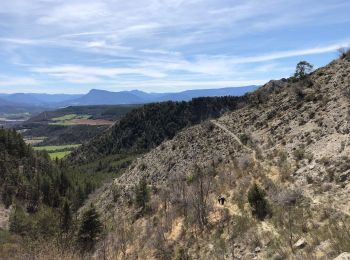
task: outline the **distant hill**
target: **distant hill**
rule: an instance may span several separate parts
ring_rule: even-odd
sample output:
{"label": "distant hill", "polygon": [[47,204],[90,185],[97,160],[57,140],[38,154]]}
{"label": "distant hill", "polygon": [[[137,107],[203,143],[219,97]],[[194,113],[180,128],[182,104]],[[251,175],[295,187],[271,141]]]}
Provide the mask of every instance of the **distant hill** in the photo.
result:
{"label": "distant hill", "polygon": [[0,107],[7,106],[9,106],[20,105],[13,102],[7,100],[2,97],[0,97]]}
{"label": "distant hill", "polygon": [[34,114],[41,112],[48,109],[47,107],[41,106],[42,107],[36,106],[32,106],[27,104],[17,103],[4,99],[4,96],[1,96],[0,99],[0,115],[9,114],[17,114],[21,113]]}
{"label": "distant hill", "polygon": [[234,87],[215,89],[209,89],[193,90],[189,90],[177,93],[171,93],[165,94],[158,98],[158,101],[190,101],[192,98],[201,97],[226,96],[242,96],[247,93],[255,91],[258,87],[258,86],[253,85],[251,86],[238,87]]}
{"label": "distant hill", "polygon": [[141,104],[154,102],[169,101],[189,101],[193,98],[200,97],[229,96],[241,96],[249,92],[256,90],[259,86],[246,86],[242,87],[234,87],[215,89],[209,89],[189,90],[181,92],[175,93],[147,93],[142,91],[136,90],[129,91],[113,92],[102,90],[93,89],[87,94],[77,99],[68,101],[64,104],[69,105],[102,105],[125,104]]}
{"label": "distant hill", "polygon": [[14,94],[3,94],[0,96],[1,98],[2,99],[12,103],[15,103],[23,105],[38,106],[55,106],[59,103],[78,98],[82,96],[82,95],[59,94],[53,94],[21,93],[16,93]]}
{"label": "distant hill", "polygon": [[67,104],[72,105],[102,105],[123,104],[134,104],[145,103],[144,99],[136,95],[131,91],[111,92],[103,90],[92,89],[89,93],[77,99],[67,102]]}
{"label": "distant hill", "polygon": [[200,97],[227,96],[241,96],[249,92],[256,90],[258,86],[231,87],[216,89],[209,89],[187,90],[182,92],[172,93],[149,93],[137,90],[114,92],[104,90],[94,89],[90,90],[87,94],[79,94],[75,95],[65,94],[48,94],[26,93],[4,94],[0,94],[0,106],[4,104],[8,106],[7,102],[13,103],[16,107],[23,106],[47,107],[56,108],[70,106],[101,105],[138,104],[166,101],[189,101],[193,98]]}

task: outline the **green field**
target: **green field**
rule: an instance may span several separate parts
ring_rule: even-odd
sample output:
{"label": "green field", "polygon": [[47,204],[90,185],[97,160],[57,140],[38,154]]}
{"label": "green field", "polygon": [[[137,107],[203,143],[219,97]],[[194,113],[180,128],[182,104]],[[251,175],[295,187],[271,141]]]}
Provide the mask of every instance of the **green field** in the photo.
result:
{"label": "green field", "polygon": [[70,145],[52,146],[48,146],[34,147],[34,150],[39,151],[43,151],[43,150],[47,151],[51,159],[54,160],[57,158],[57,159],[61,159],[70,153],[76,148],[80,146],[80,144],[72,144],[74,145]]}
{"label": "green field", "polygon": [[52,122],[48,123],[51,125],[72,125],[73,123],[72,124],[71,120],[78,119],[87,119],[91,118],[91,115],[83,114],[84,115],[72,114],[68,114],[63,116],[54,118],[51,119]]}

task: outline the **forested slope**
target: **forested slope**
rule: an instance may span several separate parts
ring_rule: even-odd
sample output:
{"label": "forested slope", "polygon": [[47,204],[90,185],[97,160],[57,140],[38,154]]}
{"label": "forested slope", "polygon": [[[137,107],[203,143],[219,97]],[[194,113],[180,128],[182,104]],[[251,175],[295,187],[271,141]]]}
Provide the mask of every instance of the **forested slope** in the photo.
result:
{"label": "forested slope", "polygon": [[146,151],[158,145],[164,140],[173,138],[175,134],[182,129],[199,123],[209,118],[216,118],[228,111],[243,106],[247,103],[247,96],[241,97],[219,97],[197,98],[189,102],[166,102],[149,104],[131,111],[119,121],[106,133],[96,138],[87,144],[82,146],[70,155],[68,161],[81,163],[97,159],[107,155],[129,152],[139,152]]}

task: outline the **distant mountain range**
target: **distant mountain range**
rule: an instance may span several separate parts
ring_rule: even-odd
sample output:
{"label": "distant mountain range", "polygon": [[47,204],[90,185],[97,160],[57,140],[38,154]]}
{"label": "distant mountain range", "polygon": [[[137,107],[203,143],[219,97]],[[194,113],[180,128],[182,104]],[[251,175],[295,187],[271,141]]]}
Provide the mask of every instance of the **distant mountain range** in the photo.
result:
{"label": "distant mountain range", "polygon": [[254,85],[252,86],[236,87],[232,87],[216,89],[207,89],[191,90],[175,93],[149,93],[137,90],[128,91],[112,92],[104,90],[92,89],[89,93],[77,95],[61,94],[43,94],[27,93],[5,94],[0,94],[0,106],[17,106],[22,107],[31,106],[53,108],[77,105],[81,106],[84,105],[106,105],[129,104],[140,104],[165,101],[188,101],[196,97],[225,96],[241,96],[248,92],[256,90],[259,87]]}
{"label": "distant mountain range", "polygon": [[82,97],[84,95],[82,94],[73,95],[69,94],[52,94],[30,93],[16,93],[14,94],[0,94],[0,105],[2,105],[1,101],[6,102],[4,101],[9,102],[13,104],[13,105],[30,106],[44,106],[46,107],[51,106],[55,106],[59,103],[64,102]]}

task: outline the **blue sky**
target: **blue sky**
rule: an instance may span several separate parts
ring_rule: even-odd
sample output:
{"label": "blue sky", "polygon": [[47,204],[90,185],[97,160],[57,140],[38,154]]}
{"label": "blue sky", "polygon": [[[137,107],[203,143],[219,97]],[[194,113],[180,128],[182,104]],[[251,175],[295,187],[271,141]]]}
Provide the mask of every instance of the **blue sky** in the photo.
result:
{"label": "blue sky", "polygon": [[306,60],[318,67],[326,64],[337,56],[337,48],[350,45],[350,0],[344,0],[163,0],[0,0],[0,93],[25,92],[68,93],[84,93],[93,88],[105,89],[115,91],[137,89],[148,91],[165,92],[180,91],[186,89],[213,88],[262,84],[268,80],[291,76],[296,63],[301,60]]}

